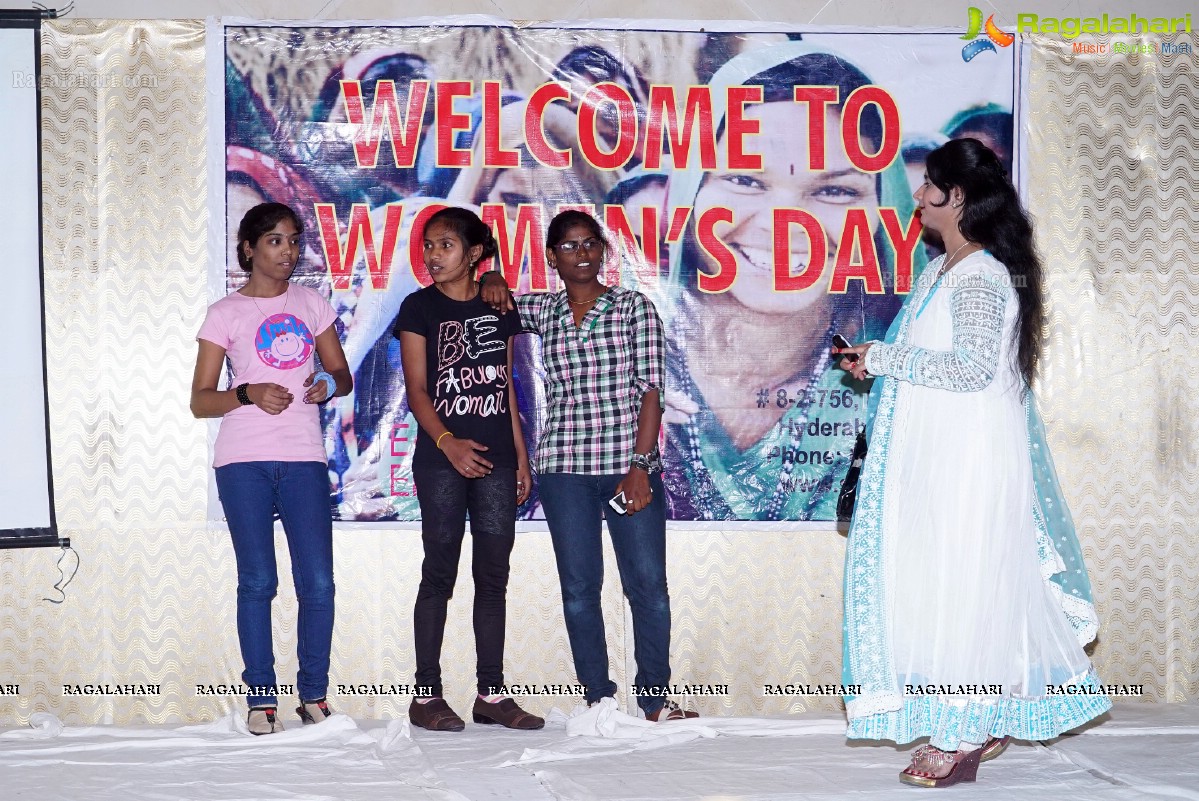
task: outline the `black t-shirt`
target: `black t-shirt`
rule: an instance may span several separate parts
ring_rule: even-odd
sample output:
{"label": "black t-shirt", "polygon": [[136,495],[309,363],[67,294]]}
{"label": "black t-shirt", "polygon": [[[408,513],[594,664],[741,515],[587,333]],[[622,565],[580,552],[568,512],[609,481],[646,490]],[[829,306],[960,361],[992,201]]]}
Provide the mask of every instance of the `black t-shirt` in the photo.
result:
{"label": "black t-shirt", "polygon": [[[478,296],[468,301],[458,301],[447,297],[434,285],[412,293],[403,302],[392,333],[398,340],[403,330],[425,337],[427,389],[439,417],[448,430],[458,439],[472,439],[489,447],[482,455],[495,466],[516,467],[516,457],[508,395],[510,378],[507,365],[507,345],[510,337],[520,332],[519,316],[514,310],[501,314],[490,307]],[[419,430],[413,464],[417,466],[449,466],[448,460],[422,426]]]}

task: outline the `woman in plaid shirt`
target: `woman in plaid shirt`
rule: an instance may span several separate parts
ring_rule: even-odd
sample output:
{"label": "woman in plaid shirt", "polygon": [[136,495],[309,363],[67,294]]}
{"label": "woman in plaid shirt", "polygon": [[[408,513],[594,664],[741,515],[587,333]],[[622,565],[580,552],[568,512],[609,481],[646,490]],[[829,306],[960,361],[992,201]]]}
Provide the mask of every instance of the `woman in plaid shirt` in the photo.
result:
{"label": "woman in plaid shirt", "polygon": [[[570,209],[553,218],[546,233],[546,258],[566,286],[561,292],[524,295],[514,299],[523,330],[541,335],[546,376],[547,421],[533,459],[559,572],[565,619],[578,679],[585,687],[589,705],[616,694],[617,686],[610,678],[600,598],[603,579],[601,521],[606,517],[623,587],[632,609],[637,667],[634,691],[646,718],[653,721],[694,717],[665,696],[670,678],[669,657],[670,613],[665,564],[665,501],[657,443],[661,424],[665,345],[663,325],[651,301],[639,292],[604,285],[598,280],[608,246],[598,222],[586,213]],[[482,275],[483,298],[499,308],[510,308],[513,300],[498,272]]]}

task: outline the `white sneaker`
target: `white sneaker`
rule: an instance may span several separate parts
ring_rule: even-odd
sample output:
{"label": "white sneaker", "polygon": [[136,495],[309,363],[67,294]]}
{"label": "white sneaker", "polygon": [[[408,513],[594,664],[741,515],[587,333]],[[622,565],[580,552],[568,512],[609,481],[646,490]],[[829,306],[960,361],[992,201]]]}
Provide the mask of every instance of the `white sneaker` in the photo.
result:
{"label": "white sneaker", "polygon": [[262,735],[280,732],[284,730],[282,722],[277,719],[277,710],[275,706],[264,706],[262,707],[254,707],[249,710],[247,721],[249,731],[255,735]]}
{"label": "white sneaker", "polygon": [[313,701],[301,701],[301,705],[296,710],[304,725],[319,723],[332,716],[333,712],[327,703],[325,698],[321,698]]}

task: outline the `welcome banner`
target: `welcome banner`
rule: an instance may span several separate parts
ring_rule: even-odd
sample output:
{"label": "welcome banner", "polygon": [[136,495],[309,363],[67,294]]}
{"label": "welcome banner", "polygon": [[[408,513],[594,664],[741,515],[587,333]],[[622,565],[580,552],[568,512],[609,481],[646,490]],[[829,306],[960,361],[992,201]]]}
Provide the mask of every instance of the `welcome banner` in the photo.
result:
{"label": "welcome banner", "polygon": [[[603,222],[613,245],[603,280],[639,289],[653,300],[668,329],[669,355],[663,447],[673,520],[830,522],[853,440],[864,423],[865,386],[847,379],[827,352],[833,332],[855,341],[881,336],[936,244],[923,240],[910,193],[921,183],[923,155],[950,136],[978,136],[1011,164],[1018,44],[963,57],[963,33],[807,31],[732,25],[622,20],[525,26],[475,17],[335,26],[226,20],[209,26],[211,120],[223,137],[210,152],[212,220],[212,299],[245,282],[234,256],[236,227],[247,208],[267,200],[291,204],[305,224],[305,254],[295,277],[330,296],[357,386],[353,396],[326,405],[324,423],[337,518],[347,521],[411,521],[420,518],[410,469],[417,424],[409,412],[392,323],[405,295],[431,282],[422,262],[421,228],[428,215],[445,205],[471,206],[493,228],[501,247],[494,262],[518,293],[558,290],[544,253],[544,226],[562,208],[587,209]],[[531,452],[545,417],[539,342],[519,336],[514,377]],[[521,516],[540,518],[536,492]]]}

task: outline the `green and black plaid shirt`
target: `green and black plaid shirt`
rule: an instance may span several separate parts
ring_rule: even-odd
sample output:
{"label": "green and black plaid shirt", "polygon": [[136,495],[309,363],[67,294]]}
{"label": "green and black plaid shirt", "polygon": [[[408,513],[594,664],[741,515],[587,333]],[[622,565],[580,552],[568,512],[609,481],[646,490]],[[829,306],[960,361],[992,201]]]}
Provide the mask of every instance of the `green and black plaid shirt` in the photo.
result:
{"label": "green and black plaid shirt", "polygon": [[652,302],[640,292],[610,286],[576,328],[565,292],[525,294],[515,299],[523,330],[541,335],[547,393],[547,422],[534,455],[533,468],[539,473],[570,473],[594,475],[626,473],[634,450],[642,397],[657,388],[661,404],[665,375],[665,342],[663,325]]}

